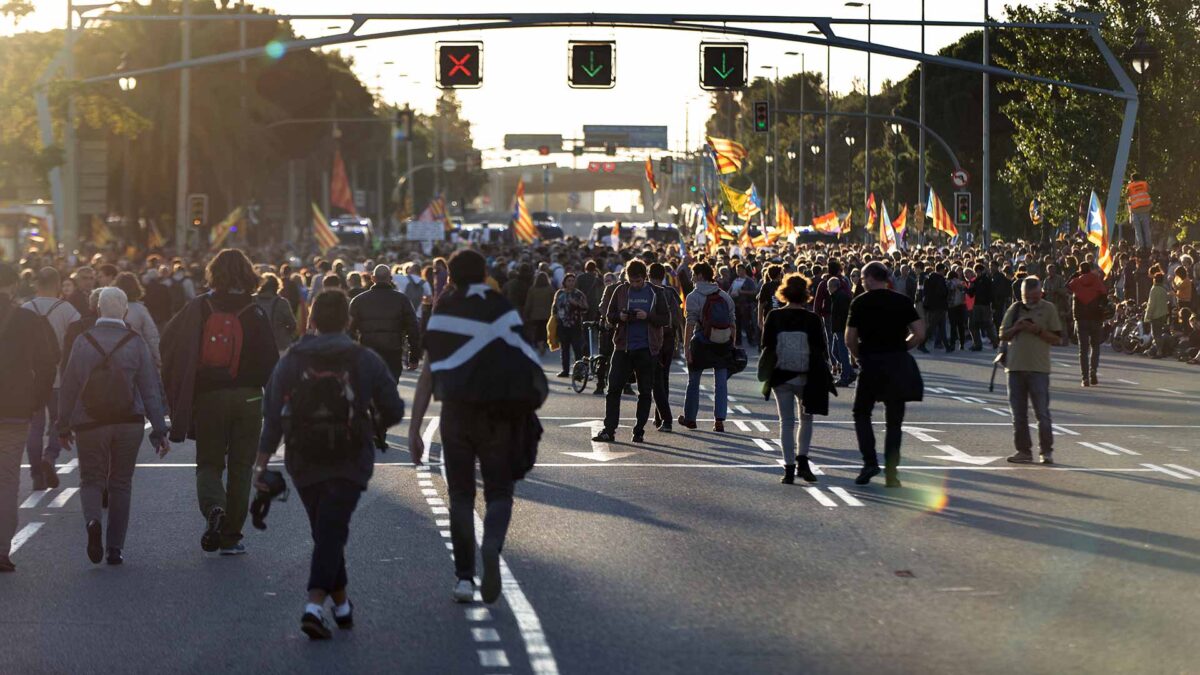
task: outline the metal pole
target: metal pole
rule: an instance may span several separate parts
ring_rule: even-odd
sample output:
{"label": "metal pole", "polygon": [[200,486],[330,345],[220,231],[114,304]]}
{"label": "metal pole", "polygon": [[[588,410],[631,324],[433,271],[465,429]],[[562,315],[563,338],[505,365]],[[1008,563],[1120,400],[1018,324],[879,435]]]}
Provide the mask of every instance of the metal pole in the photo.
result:
{"label": "metal pole", "polygon": [[[246,59],[239,59],[239,77],[240,115],[239,122],[240,140],[246,138],[247,112],[247,101],[246,90],[247,68]],[[240,190],[240,196],[235,191],[235,204],[244,206],[249,203],[250,192],[244,184],[244,180],[239,180],[234,183],[235,190]],[[239,49],[244,52],[246,48],[247,38],[246,21],[240,18],[238,22],[239,34]],[[234,176],[239,176],[241,167],[239,162],[235,158]],[[241,0],[239,7],[239,14],[245,14],[245,0]],[[244,178],[250,178],[247,173]]]}
{"label": "metal pole", "polygon": [[[778,168],[783,158],[779,155],[778,130],[778,126],[776,123],[773,127],[771,136],[772,140],[771,154],[776,158],[772,163],[771,170],[771,182],[772,190],[771,194],[774,199],[768,203],[768,209],[771,209],[776,201],[780,201],[779,196],[780,191],[779,187],[778,172]],[[774,105],[779,106],[779,71],[778,66],[775,66],[775,78],[773,90]],[[764,210],[772,215],[770,219],[770,223],[777,223],[777,216],[779,215],[772,210]]]}
{"label": "metal pole", "polygon": [[[64,249],[69,253],[79,246],[78,181],[78,158],[75,132],[77,108],[74,95],[68,94],[67,120],[64,131],[65,161],[65,170],[63,174],[64,193],[63,218],[59,226]],[[74,8],[72,0],[68,0],[67,5],[66,57],[65,74],[68,81],[73,80],[75,76],[74,36]]]}
{"label": "metal pole", "polygon": [[[864,205],[871,191],[871,137],[870,132],[871,120],[869,116],[871,111],[871,69],[872,61],[870,52],[868,52],[867,63],[867,72],[865,110],[868,116],[865,121],[864,150],[865,155],[864,162]],[[872,27],[869,22],[867,26],[868,44],[872,43]],[[872,3],[867,4],[868,20],[870,23],[872,16]]]}
{"label": "metal pole", "polygon": [[[190,119],[190,69],[185,68],[180,72],[179,119],[179,128],[177,170],[175,246],[177,253],[183,253],[186,248],[188,228],[187,217],[187,196],[189,188],[189,141]],[[183,61],[190,59],[190,44],[191,22],[184,19],[181,23],[181,52]],[[191,15],[190,0],[182,0],[182,15],[185,19]]]}
{"label": "metal pole", "polygon": [[[982,246],[986,248],[990,243],[990,95],[990,76],[985,71],[983,79],[982,162],[981,172],[982,176]],[[983,65],[990,65],[990,30],[986,25],[983,29]],[[984,12],[984,21],[988,21],[988,0],[983,0]]]}
{"label": "metal pole", "polygon": [[830,175],[831,165],[831,147],[830,111],[831,89],[830,77],[831,73],[831,47],[827,44],[826,74],[825,81],[826,94],[825,99],[825,109],[824,128],[825,134],[824,151],[825,155],[824,170],[824,209],[827,214],[831,209]]}
{"label": "metal pole", "polygon": [[[918,166],[917,175],[918,189],[917,202],[918,208],[922,208],[925,201],[926,170],[925,165],[926,158],[925,151],[926,138],[924,126],[926,105],[925,92],[925,63],[921,62],[919,66],[919,115],[918,120],[921,126],[919,130],[918,153]],[[926,0],[921,1],[921,53],[925,53],[926,28],[924,24],[926,7]]]}
{"label": "metal pole", "polygon": [[[798,175],[798,196],[796,217],[804,220],[804,154],[807,149],[805,146],[804,115],[801,114],[799,120]],[[800,104],[801,109],[805,109],[806,67],[805,54],[801,53]]]}

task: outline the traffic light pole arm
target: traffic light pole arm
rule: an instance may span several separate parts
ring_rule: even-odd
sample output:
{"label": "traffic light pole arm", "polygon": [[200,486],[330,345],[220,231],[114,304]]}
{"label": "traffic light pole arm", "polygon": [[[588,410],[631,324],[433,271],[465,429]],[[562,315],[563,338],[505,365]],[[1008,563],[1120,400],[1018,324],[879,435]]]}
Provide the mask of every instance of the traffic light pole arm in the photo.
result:
{"label": "traffic light pole arm", "polygon": [[947,142],[931,128],[913,119],[901,116],[887,114],[850,111],[841,111],[809,110],[785,108],[771,108],[772,112],[783,115],[843,116],[843,117],[866,118],[898,122],[922,128],[930,136],[941,145],[946,152],[955,170],[960,170],[962,167],[957,157]]}

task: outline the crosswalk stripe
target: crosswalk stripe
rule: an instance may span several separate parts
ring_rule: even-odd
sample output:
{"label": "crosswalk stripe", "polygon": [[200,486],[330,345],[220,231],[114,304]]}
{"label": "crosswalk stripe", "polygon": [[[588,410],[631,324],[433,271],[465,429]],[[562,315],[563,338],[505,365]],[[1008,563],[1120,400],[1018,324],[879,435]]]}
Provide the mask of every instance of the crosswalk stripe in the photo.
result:
{"label": "crosswalk stripe", "polygon": [[75,487],[71,487],[69,488],[64,488],[61,493],[54,498],[47,506],[47,508],[61,508],[65,506],[70,499],[80,488]]}
{"label": "crosswalk stripe", "polygon": [[840,487],[830,487],[829,491],[841,498],[847,504],[851,506],[864,506],[864,504],[845,489]]}
{"label": "crosswalk stripe", "polygon": [[27,498],[20,506],[21,509],[31,509],[36,508],[41,501],[48,493],[48,491],[40,490],[31,493]]}
{"label": "crosswalk stripe", "polygon": [[1193,475],[1200,478],[1200,472],[1190,468],[1175,464],[1165,464],[1165,466],[1176,470],[1182,472]]}
{"label": "crosswalk stripe", "polygon": [[1099,444],[1125,454],[1132,455],[1136,456],[1141,454],[1141,453],[1127,449],[1123,447],[1107,442],[1103,442]]}
{"label": "crosswalk stripe", "polygon": [[1007,417],[1010,416],[1010,412],[990,407],[985,407],[984,410],[991,412],[998,415]]}
{"label": "crosswalk stripe", "polygon": [[1186,480],[1192,480],[1193,476],[1160,466],[1153,464],[1143,463],[1141,466],[1178,478]]}
{"label": "crosswalk stripe", "polygon": [[819,488],[813,487],[805,487],[804,489],[817,501],[824,506],[831,507],[837,507],[838,503],[827,496]]}
{"label": "crosswalk stripe", "polygon": [[771,446],[766,440],[757,437],[752,439],[757,446],[765,452],[774,454],[774,450]]}
{"label": "crosswalk stripe", "polygon": [[1077,443],[1082,446],[1101,452],[1108,455],[1118,455],[1119,453],[1101,446],[1094,443],[1078,441]]}
{"label": "crosswalk stripe", "polygon": [[30,522],[13,536],[10,547],[10,555],[14,554],[35,534],[40,530],[44,523],[40,522]]}
{"label": "crosswalk stripe", "polygon": [[741,420],[732,420],[735,426],[741,431],[749,432],[751,430],[747,423]]}
{"label": "crosswalk stripe", "polygon": [[746,406],[742,405],[736,405],[732,407],[738,412],[742,414],[747,414],[747,415],[751,414],[750,410]]}
{"label": "crosswalk stripe", "polygon": [[761,421],[757,420],[752,420],[751,423],[755,428],[757,430],[763,432],[768,432],[769,430],[767,426]]}
{"label": "crosswalk stripe", "polygon": [[68,463],[57,469],[57,473],[60,475],[66,475],[72,473],[78,466],[78,458],[72,458]]}
{"label": "crosswalk stripe", "polygon": [[1057,424],[1053,424],[1052,429],[1066,435],[1077,436],[1081,434],[1068,428]]}

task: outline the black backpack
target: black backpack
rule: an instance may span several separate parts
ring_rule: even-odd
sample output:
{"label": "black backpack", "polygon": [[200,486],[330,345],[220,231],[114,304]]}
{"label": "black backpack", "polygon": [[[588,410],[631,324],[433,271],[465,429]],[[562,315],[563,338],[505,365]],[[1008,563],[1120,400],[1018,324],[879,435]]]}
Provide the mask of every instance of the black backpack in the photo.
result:
{"label": "black backpack", "polygon": [[288,452],[294,452],[306,461],[318,464],[334,464],[352,459],[362,451],[364,438],[363,431],[368,416],[356,402],[352,376],[360,351],[356,348],[333,357],[305,356],[301,376],[286,397],[284,414],[285,443]]}
{"label": "black backpack", "polygon": [[82,391],[81,400],[84,410],[90,419],[99,424],[112,424],[129,422],[140,417],[135,410],[135,402],[132,387],[119,368],[112,365],[111,358],[118,351],[138,335],[130,329],[118,342],[111,351],[106,353],[90,332],[82,335],[102,357],[100,363],[92,369],[88,376]]}

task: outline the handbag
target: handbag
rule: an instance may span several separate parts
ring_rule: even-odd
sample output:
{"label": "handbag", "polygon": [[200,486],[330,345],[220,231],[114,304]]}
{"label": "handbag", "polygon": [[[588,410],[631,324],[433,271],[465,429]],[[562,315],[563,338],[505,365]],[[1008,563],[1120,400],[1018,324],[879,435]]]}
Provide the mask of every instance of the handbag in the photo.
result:
{"label": "handbag", "polygon": [[734,348],[731,353],[730,364],[728,368],[728,376],[732,377],[744,371],[748,365],[748,356],[746,352],[743,348]]}

